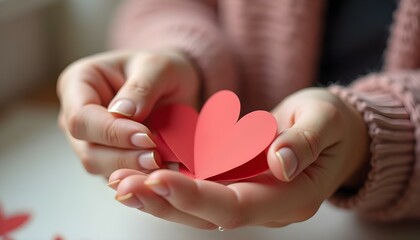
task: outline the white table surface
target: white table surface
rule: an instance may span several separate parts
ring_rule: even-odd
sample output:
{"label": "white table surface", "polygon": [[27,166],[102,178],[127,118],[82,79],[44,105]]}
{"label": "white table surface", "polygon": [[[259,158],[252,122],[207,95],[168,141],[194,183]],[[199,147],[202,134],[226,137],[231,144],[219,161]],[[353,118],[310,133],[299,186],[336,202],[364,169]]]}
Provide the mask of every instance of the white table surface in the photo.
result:
{"label": "white table surface", "polygon": [[87,174],[56,125],[57,106],[52,105],[34,104],[26,105],[21,104],[3,111],[0,120],[0,205],[7,214],[29,211],[32,215],[31,220],[22,228],[10,235],[15,239],[53,239],[57,234],[68,240],[85,239],[95,240],[118,239],[178,239],[186,240],[195,239],[205,240],[216,239],[352,239],[420,239],[420,221],[402,224],[380,224],[363,221],[350,212],[339,209],[325,203],[316,215],[307,221],[278,229],[269,229],[258,227],[243,228],[221,232],[198,230],[162,220],[136,210],[125,207],[114,200],[114,191],[108,188],[104,179]]}

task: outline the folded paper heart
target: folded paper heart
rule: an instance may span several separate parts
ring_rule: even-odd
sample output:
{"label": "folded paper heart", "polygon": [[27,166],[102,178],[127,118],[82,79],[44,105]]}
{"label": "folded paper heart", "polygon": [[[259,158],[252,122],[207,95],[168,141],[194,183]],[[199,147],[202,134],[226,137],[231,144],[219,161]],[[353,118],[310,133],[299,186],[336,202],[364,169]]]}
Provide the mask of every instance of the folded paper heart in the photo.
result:
{"label": "folded paper heart", "polygon": [[176,104],[162,107],[153,112],[149,119],[150,126],[154,132],[158,151],[164,161],[179,163],[180,172],[198,179],[206,179],[214,181],[235,181],[252,177],[261,173],[268,169],[265,151],[277,134],[277,122],[271,113],[259,110],[247,114],[238,121],[240,113],[240,102],[237,96],[231,91],[224,90],[216,93],[207,100],[199,114],[191,107]]}
{"label": "folded paper heart", "polygon": [[30,217],[31,217],[29,213],[14,214],[10,215],[7,216],[5,212],[4,213],[2,209],[0,204],[0,239],[12,239],[10,236],[11,233],[20,229],[21,228],[29,221]]}

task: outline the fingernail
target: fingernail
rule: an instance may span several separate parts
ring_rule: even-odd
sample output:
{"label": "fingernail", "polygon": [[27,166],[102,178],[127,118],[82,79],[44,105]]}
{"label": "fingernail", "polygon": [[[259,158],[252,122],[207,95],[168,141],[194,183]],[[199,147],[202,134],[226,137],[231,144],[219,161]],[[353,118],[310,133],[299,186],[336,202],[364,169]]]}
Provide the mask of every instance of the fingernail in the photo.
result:
{"label": "fingernail", "polygon": [[139,147],[146,148],[152,148],[156,147],[156,145],[149,136],[145,133],[136,133],[132,135],[131,140],[132,144]]}
{"label": "fingernail", "polygon": [[121,181],[122,180],[117,179],[119,180],[115,180],[113,181],[108,183],[107,186],[115,190],[116,190],[116,188]]}
{"label": "fingernail", "polygon": [[108,110],[108,112],[115,113],[117,113],[128,117],[133,116],[136,110],[136,107],[132,101],[125,99],[121,99],[114,103]]}
{"label": "fingernail", "polygon": [[151,151],[149,152],[145,152],[140,154],[138,158],[139,165],[143,168],[146,169],[152,170],[157,169],[159,168],[159,164],[157,163],[155,155],[155,151]]}
{"label": "fingernail", "polygon": [[143,205],[138,198],[133,195],[133,193],[129,193],[121,196],[116,195],[115,198],[118,201],[129,207],[136,208],[143,208]]}
{"label": "fingernail", "polygon": [[282,148],[276,152],[277,157],[278,157],[282,167],[283,174],[288,182],[291,178],[295,172],[298,164],[296,155],[294,153],[290,148],[285,147],[283,148]]}
{"label": "fingernail", "polygon": [[168,195],[169,197],[169,190],[160,180],[156,179],[148,179],[143,183],[147,186],[155,193],[161,196],[167,197]]}

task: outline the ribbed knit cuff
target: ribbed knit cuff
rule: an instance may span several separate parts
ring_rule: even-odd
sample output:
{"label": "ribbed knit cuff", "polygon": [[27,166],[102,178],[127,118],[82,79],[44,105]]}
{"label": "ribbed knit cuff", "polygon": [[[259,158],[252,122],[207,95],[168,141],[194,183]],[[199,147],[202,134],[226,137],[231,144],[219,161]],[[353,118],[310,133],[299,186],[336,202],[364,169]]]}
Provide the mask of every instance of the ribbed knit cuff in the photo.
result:
{"label": "ribbed knit cuff", "polygon": [[382,75],[372,74],[358,81],[349,88],[334,86],[330,87],[330,91],[351,104],[361,113],[368,127],[371,140],[371,156],[370,163],[371,167],[364,185],[354,193],[350,194],[343,189],[339,189],[330,200],[338,206],[346,208],[353,208],[369,218],[386,221],[395,220],[412,216],[409,212],[414,206],[415,199],[419,197],[419,191],[413,189],[419,187],[418,176],[415,181],[415,162],[416,152],[415,146],[418,127],[419,112],[414,95],[407,81],[401,80],[413,74],[399,75]]}

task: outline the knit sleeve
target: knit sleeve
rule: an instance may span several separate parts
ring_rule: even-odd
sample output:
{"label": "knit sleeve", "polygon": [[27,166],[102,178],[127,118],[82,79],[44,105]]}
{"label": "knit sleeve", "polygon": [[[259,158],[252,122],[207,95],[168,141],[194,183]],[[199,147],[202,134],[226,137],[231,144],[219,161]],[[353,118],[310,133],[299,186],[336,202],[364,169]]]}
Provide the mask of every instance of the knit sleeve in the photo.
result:
{"label": "knit sleeve", "polygon": [[363,215],[376,220],[387,221],[392,221],[415,218],[420,219],[420,85],[420,70],[419,71],[405,72],[377,74],[371,74],[356,81],[348,88],[335,86],[329,87],[331,91],[350,103],[361,113],[368,127],[371,140],[371,150],[370,169],[363,187],[352,193],[343,189],[339,189],[330,200],[335,204],[341,207],[354,209]]}
{"label": "knit sleeve", "polygon": [[115,49],[131,49],[152,50],[174,48],[183,51],[192,61],[196,67],[204,82],[204,91],[207,96],[220,89],[226,89],[237,90],[236,73],[235,67],[232,56],[226,41],[217,23],[217,2],[213,0],[200,1],[192,0],[181,0],[177,1],[169,0],[129,0],[124,2],[117,12],[111,33],[110,46]]}

